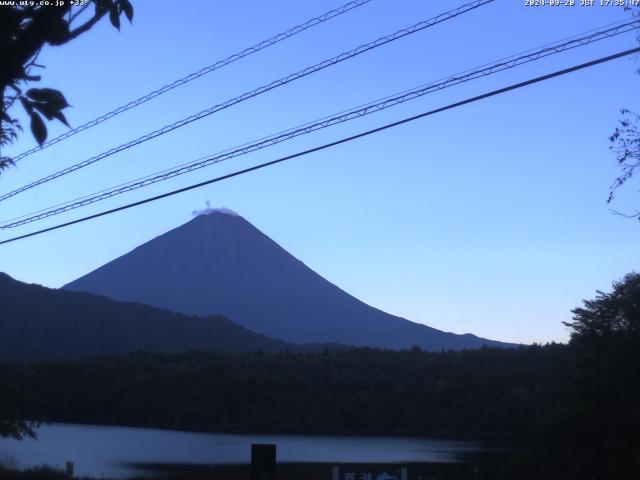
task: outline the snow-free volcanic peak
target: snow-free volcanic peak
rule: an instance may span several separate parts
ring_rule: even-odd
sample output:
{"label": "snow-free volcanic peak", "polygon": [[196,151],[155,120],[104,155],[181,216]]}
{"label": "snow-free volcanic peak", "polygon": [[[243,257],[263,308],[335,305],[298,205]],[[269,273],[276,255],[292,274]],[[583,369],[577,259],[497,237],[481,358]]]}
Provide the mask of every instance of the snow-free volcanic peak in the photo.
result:
{"label": "snow-free volcanic peak", "polygon": [[456,349],[508,345],[467,334],[459,335],[445,332],[389,314],[363,303],[320,276],[286,251],[242,217],[226,208],[207,208],[190,221],[150,241],[63,287],[69,290],[87,291],[123,301],[135,301],[182,313],[204,316],[220,314],[247,328],[272,337],[296,343],[324,343],[391,348],[407,348],[416,345],[429,350]]}

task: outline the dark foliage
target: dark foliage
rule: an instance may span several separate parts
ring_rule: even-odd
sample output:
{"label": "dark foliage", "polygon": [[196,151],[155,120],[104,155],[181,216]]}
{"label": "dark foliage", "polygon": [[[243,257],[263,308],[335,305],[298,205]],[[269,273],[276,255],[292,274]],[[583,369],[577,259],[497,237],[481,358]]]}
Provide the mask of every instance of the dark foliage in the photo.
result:
{"label": "dark foliage", "polygon": [[[619,175],[611,186],[607,203],[612,203],[617,189],[629,181],[637,172],[640,167],[640,115],[624,107],[621,111],[621,117],[617,126],[609,139],[611,143],[611,150],[616,154],[616,161],[621,171]],[[630,7],[628,6],[624,9],[631,11],[634,17],[640,17],[640,7]],[[622,214],[623,216],[640,219],[640,211],[636,210],[636,212],[631,214]],[[637,37],[638,42],[640,42],[640,33]],[[640,75],[640,68],[638,71]]]}
{"label": "dark foliage", "polygon": [[0,378],[41,401],[38,407],[48,420],[102,424],[119,424],[223,432],[253,432],[340,434],[380,434],[509,439],[525,438],[546,423],[550,411],[563,402],[565,390],[573,371],[568,349],[561,344],[506,350],[489,348],[456,352],[395,351],[372,349],[337,350],[320,353],[282,353],[221,354],[196,352],[174,355],[139,353],[124,358],[106,357],[77,362],[54,362],[27,364],[1,364]]}
{"label": "dark foliage", "polygon": [[[133,8],[129,0],[92,0],[81,6],[76,2],[67,1],[55,6],[45,6],[36,1],[31,5],[23,5],[3,6],[0,10],[0,57],[2,61],[0,76],[0,148],[14,141],[22,129],[17,119],[10,116],[8,112],[17,100],[22,105],[30,120],[31,131],[38,143],[42,144],[47,139],[47,130],[43,117],[50,121],[56,119],[68,126],[67,120],[61,111],[69,106],[61,91],[48,88],[32,88],[24,92],[24,85],[41,80],[41,76],[32,74],[34,69],[43,67],[36,62],[40,50],[45,46],[59,46],[67,43],[88,31],[107,14],[112,25],[116,28],[120,29],[120,17],[123,13],[131,23],[133,16]],[[11,158],[0,155],[0,172],[14,163]],[[93,6],[92,14],[88,9]]]}
{"label": "dark foliage", "polygon": [[628,274],[621,282],[615,282],[611,293],[599,292],[594,300],[584,301],[584,307],[574,309],[574,321],[567,324],[571,329],[571,349],[577,365],[576,379],[571,388],[571,410],[569,418],[573,423],[564,439],[574,445],[575,462],[599,473],[599,478],[640,478],[640,274]]}
{"label": "dark foliage", "polygon": [[[0,383],[0,412],[2,412],[0,419],[0,437],[10,437],[21,441],[25,437],[35,438],[35,434],[34,429],[38,426],[38,422],[31,420],[24,420],[25,416],[33,419],[37,414],[29,395],[26,396],[18,392],[10,385]],[[29,415],[24,414],[29,411]]]}
{"label": "dark foliage", "polygon": [[[621,170],[621,174],[616,179],[611,187],[608,199],[608,204],[613,201],[616,190],[632,178],[640,167],[640,116],[637,114],[627,109],[621,109],[622,116],[617,127],[609,139],[612,144],[610,148],[616,155],[616,161]],[[629,216],[637,217],[640,213],[636,213]]]}
{"label": "dark foliage", "polygon": [[[217,432],[416,435],[492,440],[512,448],[508,458],[501,459],[495,478],[640,479],[640,274],[631,274],[613,285],[612,293],[601,293],[573,311],[570,345],[555,344],[508,349],[488,348],[458,351],[426,352],[418,348],[399,351],[366,348],[305,353],[282,352],[228,353],[196,352],[173,354],[136,353],[121,357],[107,356],[78,361],[0,363],[0,384],[13,386],[14,397],[29,400],[12,403],[12,418],[34,418],[51,421],[155,427]],[[107,317],[116,312],[106,309]]]}
{"label": "dark foliage", "polygon": [[[486,348],[456,352],[393,351],[376,349],[328,350],[321,353],[261,353],[223,354],[195,352],[174,355],[139,353],[123,357],[103,357],[80,361],[0,364],[0,382],[13,385],[19,393],[32,399],[43,420],[93,424],[124,425],[221,432],[435,436],[493,441],[512,449],[509,455],[490,461],[482,470],[495,472],[494,478],[616,479],[621,480],[636,478],[637,437],[628,436],[624,420],[634,403],[626,394],[635,395],[637,385],[618,386],[621,376],[602,384],[610,391],[595,398],[583,396],[598,378],[583,370],[582,360],[576,345],[553,344],[509,349]],[[20,418],[29,417],[29,411],[18,412]]]}

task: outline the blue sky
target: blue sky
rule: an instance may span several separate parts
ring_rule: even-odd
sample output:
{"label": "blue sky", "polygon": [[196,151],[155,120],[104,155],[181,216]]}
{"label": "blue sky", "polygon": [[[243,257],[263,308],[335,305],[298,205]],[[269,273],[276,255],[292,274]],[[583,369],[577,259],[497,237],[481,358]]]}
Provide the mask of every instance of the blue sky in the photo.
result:
{"label": "blue sky", "polygon": [[[0,247],[0,269],[23,281],[58,287],[191,219],[191,211],[210,205],[232,208],[328,280],[375,307],[439,329],[516,342],[566,341],[567,333],[561,322],[571,319],[570,310],[639,266],[639,222],[611,214],[606,201],[609,186],[617,174],[607,137],[615,127],[621,107],[638,108],[638,59],[622,59],[437,115],[284,164],[90,222]],[[499,0],[487,6],[398,41],[241,104],[1,203],[0,217],[10,218],[250,141],[305,122],[629,17],[620,7],[525,7],[524,1]],[[65,114],[74,126],[343,3],[338,1],[306,2],[281,0],[221,2],[198,0],[183,2],[135,0],[135,21],[118,32],[106,21],[67,46],[45,49],[38,60],[45,65],[42,86],[62,89],[72,107]],[[367,5],[198,80],[24,160],[0,177],[0,191],[6,192],[179,119],[352,48],[462,4],[456,1],[374,0]],[[66,214],[0,233],[3,239],[193,183],[330,141],[519,81],[635,46],[634,34],[625,35],[443,91],[369,117],[335,127]],[[621,190],[612,207],[629,212],[640,205],[636,182]],[[35,145],[28,131],[6,153],[15,155]],[[64,132],[64,126],[51,124],[50,136]]]}

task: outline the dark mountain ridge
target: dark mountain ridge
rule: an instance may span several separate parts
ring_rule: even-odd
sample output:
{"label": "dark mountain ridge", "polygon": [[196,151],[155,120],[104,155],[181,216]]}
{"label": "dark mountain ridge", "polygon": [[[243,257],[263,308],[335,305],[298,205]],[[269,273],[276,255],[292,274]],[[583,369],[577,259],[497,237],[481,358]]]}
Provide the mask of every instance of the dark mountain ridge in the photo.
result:
{"label": "dark mountain ridge", "polygon": [[247,328],[271,337],[294,343],[317,343],[332,342],[348,345],[401,349],[417,345],[426,350],[477,348],[483,346],[513,346],[509,344],[481,338],[471,334],[459,335],[442,331],[389,314],[363,303],[323,278],[294,257],[240,216],[225,209],[210,209],[207,214],[200,215],[185,224],[159,236],[63,287],[67,290],[91,292],[121,301],[134,301],[181,313],[203,316],[220,314]]}
{"label": "dark mountain ridge", "polygon": [[137,351],[175,353],[197,350],[216,352],[248,352],[262,350],[267,352],[320,350],[323,346],[299,346],[268,338],[250,331],[221,316],[196,317],[177,313],[138,303],[122,303],[94,294],[51,289],[39,285],[22,283],[0,272],[0,361],[72,359],[103,355],[119,355]]}

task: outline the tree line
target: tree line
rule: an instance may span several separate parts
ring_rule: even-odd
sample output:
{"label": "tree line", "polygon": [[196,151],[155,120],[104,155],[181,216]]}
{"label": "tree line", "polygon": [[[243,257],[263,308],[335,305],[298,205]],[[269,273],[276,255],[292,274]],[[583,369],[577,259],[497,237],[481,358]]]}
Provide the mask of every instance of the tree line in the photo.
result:
{"label": "tree line", "polygon": [[615,284],[612,293],[601,293],[573,312],[570,343],[527,346],[515,349],[484,348],[475,350],[427,352],[417,347],[402,352],[369,348],[325,350],[321,352],[280,352],[228,353],[194,352],[174,354],[140,353],[75,361],[0,363],[0,384],[11,385],[16,401],[4,407],[4,418],[30,418],[49,421],[153,427],[218,432],[428,436],[490,441],[511,449],[509,474],[525,478],[559,478],[634,479],[640,472],[640,274],[631,274]]}

